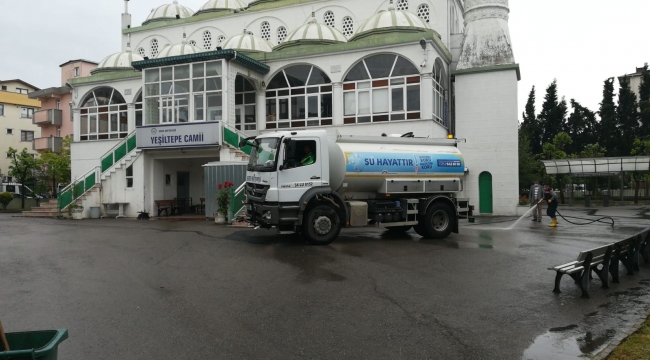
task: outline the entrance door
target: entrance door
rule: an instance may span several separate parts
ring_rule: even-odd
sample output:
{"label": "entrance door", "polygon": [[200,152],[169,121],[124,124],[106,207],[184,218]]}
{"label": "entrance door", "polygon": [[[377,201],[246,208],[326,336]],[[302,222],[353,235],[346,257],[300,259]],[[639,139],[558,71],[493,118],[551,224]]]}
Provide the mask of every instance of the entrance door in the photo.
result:
{"label": "entrance door", "polygon": [[190,182],[190,172],[177,172],[177,205],[180,209],[180,213],[188,213],[191,205],[190,192],[189,186]]}
{"label": "entrance door", "polygon": [[493,200],[492,179],[492,174],[488,172],[484,172],[479,175],[479,197],[480,195],[479,204],[479,212],[482,214],[489,214],[493,213]]}

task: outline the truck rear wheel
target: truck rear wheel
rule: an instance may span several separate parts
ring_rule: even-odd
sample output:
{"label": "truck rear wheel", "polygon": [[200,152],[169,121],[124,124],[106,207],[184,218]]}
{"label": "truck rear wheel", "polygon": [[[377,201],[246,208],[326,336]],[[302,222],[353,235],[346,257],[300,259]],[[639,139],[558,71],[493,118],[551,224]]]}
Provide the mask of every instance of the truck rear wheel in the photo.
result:
{"label": "truck rear wheel", "polygon": [[325,205],[320,205],[311,209],[306,215],[302,225],[302,233],[308,243],[315,245],[326,245],[332,243],[339,235],[341,228],[341,224],[339,216],[332,207]]}
{"label": "truck rear wheel", "polygon": [[442,239],[447,237],[452,231],[452,222],[454,218],[454,215],[451,208],[447,205],[443,203],[433,203],[427,210],[425,216],[421,219],[421,223],[416,226],[416,231],[418,231],[418,226],[423,233],[423,234],[418,233],[425,238],[436,239]]}

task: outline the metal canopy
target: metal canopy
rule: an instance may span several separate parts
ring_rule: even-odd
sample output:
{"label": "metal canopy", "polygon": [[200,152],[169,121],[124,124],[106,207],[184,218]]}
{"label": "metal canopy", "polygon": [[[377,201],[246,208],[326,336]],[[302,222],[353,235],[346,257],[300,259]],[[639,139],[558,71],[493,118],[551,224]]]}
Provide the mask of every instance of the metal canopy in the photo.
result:
{"label": "metal canopy", "polygon": [[542,160],[547,174],[552,175],[566,174],[577,177],[618,175],[622,172],[650,172],[650,156],[639,156],[637,157],[616,157],[594,158],[570,159]]}
{"label": "metal canopy", "polygon": [[224,50],[220,50],[183,55],[154,59],[133,62],[132,65],[136,70],[142,70],[147,68],[165,66],[205,61],[221,59],[224,59],[235,62],[251,70],[263,75],[267,74],[270,70],[269,66],[254,59],[240,52],[235,51],[231,49],[226,49]]}

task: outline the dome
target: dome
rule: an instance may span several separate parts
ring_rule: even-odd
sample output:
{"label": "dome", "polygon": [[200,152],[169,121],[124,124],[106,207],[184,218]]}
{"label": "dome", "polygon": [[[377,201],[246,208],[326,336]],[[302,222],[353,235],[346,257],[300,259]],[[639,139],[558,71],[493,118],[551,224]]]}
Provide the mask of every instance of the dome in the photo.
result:
{"label": "dome", "polygon": [[194,46],[183,41],[182,43],[173,45],[167,45],[160,51],[156,57],[157,59],[175,56],[186,55],[198,53],[203,52],[198,47]]}
{"label": "dome", "polygon": [[186,7],[179,5],[177,0],[173,0],[173,4],[168,4],[160,6],[157,9],[153,9],[143,24],[146,25],[152,22],[158,21],[171,20],[179,18],[185,18],[193,16],[193,11]]}
{"label": "dome", "polygon": [[417,16],[406,11],[396,10],[391,0],[387,11],[382,11],[374,15],[363,23],[357,30],[355,36],[354,34],[353,39],[362,35],[366,35],[371,32],[379,30],[399,29],[416,30],[431,30],[430,26],[422,19]]}
{"label": "dome", "polygon": [[281,47],[285,44],[295,42],[333,42],[331,43],[340,42],[347,42],[346,37],[338,30],[332,27],[318,23],[313,12],[312,13],[312,19],[306,24],[292,31],[283,41],[279,46]]}
{"label": "dome", "polygon": [[230,49],[244,51],[272,52],[273,47],[272,43],[266,40],[256,36],[252,35],[246,33],[245,29],[243,34],[233,36],[225,40],[221,45],[222,49]]}
{"label": "dome", "polygon": [[247,7],[247,5],[244,1],[240,0],[210,0],[203,5],[195,15],[203,13],[218,11],[225,10],[235,10],[242,9]]}
{"label": "dome", "polygon": [[99,64],[96,69],[93,70],[92,73],[104,71],[117,70],[132,70],[132,62],[137,61],[141,61],[145,59],[138,54],[132,53],[129,47],[126,51],[112,54],[103,59]]}

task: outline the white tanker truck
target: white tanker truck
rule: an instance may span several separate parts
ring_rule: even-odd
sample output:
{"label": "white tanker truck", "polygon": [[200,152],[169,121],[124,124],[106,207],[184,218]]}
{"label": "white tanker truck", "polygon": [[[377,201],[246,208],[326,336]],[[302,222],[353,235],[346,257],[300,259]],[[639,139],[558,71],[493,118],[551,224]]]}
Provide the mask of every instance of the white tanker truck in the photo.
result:
{"label": "white tanker truck", "polygon": [[454,139],[438,139],[403,137],[385,137],[345,136],[323,130],[268,133],[242,141],[240,146],[251,145],[252,149],[246,179],[247,212],[253,223],[264,228],[276,228],[282,233],[301,232],[307,242],[318,245],[329,244],[337,238],[342,227],[381,226],[394,231],[407,231],[413,227],[418,234],[427,238],[445,238],[452,232],[458,233],[458,216],[456,199],[452,196],[460,191],[466,166]]}

